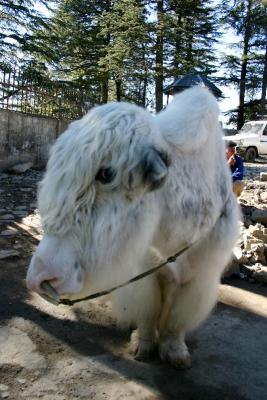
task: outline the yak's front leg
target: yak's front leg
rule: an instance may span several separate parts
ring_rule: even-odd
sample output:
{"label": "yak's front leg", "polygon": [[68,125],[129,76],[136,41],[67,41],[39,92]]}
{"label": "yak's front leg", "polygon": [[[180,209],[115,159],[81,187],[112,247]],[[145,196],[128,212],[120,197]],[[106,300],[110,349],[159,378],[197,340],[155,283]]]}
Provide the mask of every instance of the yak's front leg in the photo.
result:
{"label": "yak's front leg", "polygon": [[[214,244],[209,237],[205,242],[197,246],[188,253],[188,257],[181,257],[179,268],[183,271],[190,271],[193,273],[188,275],[188,280],[182,281],[177,285],[173,298],[173,302],[164,326],[161,327],[159,343],[159,350],[160,356],[163,360],[167,360],[174,366],[178,368],[187,368],[191,365],[190,355],[185,342],[185,335],[199,325],[208,316],[216,302],[219,283],[221,272],[228,259],[228,253],[222,254],[218,245]],[[213,249],[209,244],[213,244]]]}
{"label": "yak's front leg", "polygon": [[191,357],[189,351],[185,342],[185,331],[178,329],[175,331],[166,333],[160,338],[159,353],[161,359],[167,361],[176,368],[181,369],[189,368],[191,365]]}
{"label": "yak's front leg", "polygon": [[179,269],[177,267],[177,274],[173,273],[173,269],[167,265],[158,275],[161,290],[162,304],[160,316],[158,324],[159,340],[159,352],[161,359],[169,362],[177,368],[188,368],[191,364],[191,358],[185,342],[185,331],[179,327],[177,328],[171,326],[170,321],[173,307],[176,301],[177,294],[179,290],[181,276]]}
{"label": "yak's front leg", "polygon": [[149,358],[155,350],[156,346],[156,321],[149,321],[151,322],[146,321],[145,323],[141,322],[137,329],[132,333],[131,338],[130,351],[134,356],[135,359],[141,361]]}
{"label": "yak's front leg", "polygon": [[132,334],[131,339],[130,352],[134,355],[137,360],[147,359],[154,350],[156,343],[156,331],[160,310],[161,299],[158,281],[156,276],[154,274],[117,291],[113,296],[113,309],[121,325],[135,326],[138,329]]}

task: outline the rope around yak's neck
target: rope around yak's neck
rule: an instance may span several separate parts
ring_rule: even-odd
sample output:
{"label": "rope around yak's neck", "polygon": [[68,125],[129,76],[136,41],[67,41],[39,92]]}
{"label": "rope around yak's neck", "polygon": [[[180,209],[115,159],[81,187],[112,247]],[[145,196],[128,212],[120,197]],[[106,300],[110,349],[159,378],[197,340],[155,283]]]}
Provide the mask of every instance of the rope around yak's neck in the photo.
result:
{"label": "rope around yak's neck", "polygon": [[118,289],[126,286],[132,283],[142,279],[157,271],[169,263],[176,261],[176,259],[196,243],[194,243],[187,245],[179,251],[172,256],[168,257],[168,259],[155,267],[151,268],[144,272],[139,274],[125,282],[107,290],[100,291],[79,299],[72,300],[68,299],[60,298],[58,294],[46,280],[41,285],[42,289],[47,293],[41,293],[41,297],[55,305],[59,305],[61,304],[71,306],[79,302],[88,300],[92,300],[102,296],[107,295]]}
{"label": "rope around yak's neck", "polygon": [[[50,285],[48,281],[44,281],[41,285],[41,288],[46,292],[39,295],[56,306],[61,304],[71,306],[79,302],[95,299],[102,296],[107,295],[118,289],[126,286],[132,283],[142,279],[157,271],[166,265],[175,261],[180,256],[185,252],[194,246],[195,244],[200,242],[201,238],[194,242],[195,243],[188,244],[180,250],[173,255],[167,258],[167,260],[161,263],[155,267],[149,269],[144,272],[139,274],[127,281],[123,283],[109,289],[97,292],[82,298],[73,300],[61,298],[51,285]],[[225,215],[225,208],[230,195],[229,193],[222,208],[222,210],[219,216],[216,220],[214,226],[219,219]]]}

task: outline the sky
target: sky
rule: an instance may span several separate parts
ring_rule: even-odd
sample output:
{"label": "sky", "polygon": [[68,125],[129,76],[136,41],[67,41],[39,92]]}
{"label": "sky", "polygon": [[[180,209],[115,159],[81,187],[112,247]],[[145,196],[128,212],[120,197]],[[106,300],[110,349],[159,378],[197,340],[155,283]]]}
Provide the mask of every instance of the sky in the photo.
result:
{"label": "sky", "polygon": [[239,96],[237,90],[233,87],[226,87],[218,86],[222,91],[225,97],[224,99],[219,102],[219,106],[221,111],[221,115],[220,119],[222,122],[224,127],[231,128],[235,128],[235,125],[228,124],[227,126],[228,117],[223,114],[225,112],[238,107],[239,101]]}

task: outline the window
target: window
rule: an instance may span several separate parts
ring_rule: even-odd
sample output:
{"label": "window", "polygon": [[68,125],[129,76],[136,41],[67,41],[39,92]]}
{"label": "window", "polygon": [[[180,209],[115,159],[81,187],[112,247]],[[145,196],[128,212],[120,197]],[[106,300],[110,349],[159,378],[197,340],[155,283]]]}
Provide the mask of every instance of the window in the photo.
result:
{"label": "window", "polygon": [[260,133],[261,130],[263,126],[263,123],[246,123],[239,132],[240,133],[251,133],[256,134]]}

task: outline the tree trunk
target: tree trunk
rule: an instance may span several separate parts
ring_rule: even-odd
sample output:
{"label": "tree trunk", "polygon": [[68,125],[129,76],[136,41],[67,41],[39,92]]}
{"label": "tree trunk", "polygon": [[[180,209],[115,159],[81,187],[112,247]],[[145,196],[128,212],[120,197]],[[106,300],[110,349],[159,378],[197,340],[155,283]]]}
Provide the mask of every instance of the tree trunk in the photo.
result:
{"label": "tree trunk", "polygon": [[102,104],[106,104],[108,101],[108,76],[104,76],[106,77],[103,77],[103,79],[101,83],[101,102]]}
{"label": "tree trunk", "polygon": [[[267,78],[267,42],[266,40],[266,45],[264,63],[264,67],[262,85],[261,101],[260,108],[260,113],[261,115],[265,115],[267,113],[266,106],[266,96]],[[266,38],[267,40],[267,37]]]}
{"label": "tree trunk", "polygon": [[116,89],[116,99],[119,103],[121,100],[121,89],[122,81],[120,79],[116,79],[115,81]]}
{"label": "tree trunk", "polygon": [[142,45],[143,53],[143,66],[144,70],[141,82],[141,86],[140,95],[141,105],[146,108],[147,89],[148,85],[148,68],[146,60],[146,48],[144,44]]}
{"label": "tree trunk", "polygon": [[187,33],[186,44],[186,55],[185,57],[187,73],[190,73],[191,69],[192,71],[193,61],[194,63],[193,54],[193,34],[194,22],[191,20],[193,19],[187,19],[186,22],[186,26],[185,28]]}
{"label": "tree trunk", "polygon": [[147,91],[148,83],[147,68],[145,68],[143,82],[142,99],[142,106],[145,107],[146,107],[146,101]]}
{"label": "tree trunk", "polygon": [[156,41],[156,62],[155,75],[156,73],[155,80],[155,87],[156,107],[156,112],[162,111],[163,105],[163,28],[162,24],[163,24],[162,18],[163,14],[163,0],[157,0],[157,29],[156,36],[157,34]]}
{"label": "tree trunk", "polygon": [[237,129],[240,130],[244,123],[244,104],[245,100],[246,80],[247,70],[248,56],[249,42],[251,34],[251,14],[252,0],[248,0],[246,17],[245,24],[244,41],[242,58],[241,65],[241,73],[239,85],[239,104],[237,120]]}
{"label": "tree trunk", "polygon": [[174,72],[173,77],[174,79],[178,77],[179,68],[180,64],[181,50],[181,31],[182,19],[180,14],[178,14],[177,17],[177,25],[175,37],[175,52],[173,64],[174,64]]}
{"label": "tree trunk", "polygon": [[[108,68],[107,66],[103,72],[103,75],[101,85],[101,98],[102,104],[106,104],[108,101],[109,83],[109,73]],[[110,42],[111,38],[111,36],[109,32],[106,36],[104,43],[105,43],[105,47],[107,48]],[[108,2],[106,12],[110,12],[110,2]]]}

